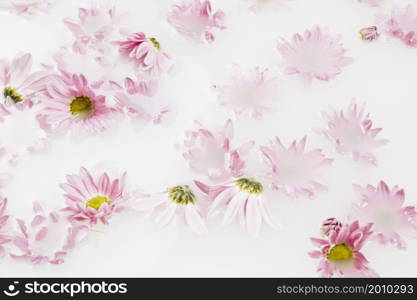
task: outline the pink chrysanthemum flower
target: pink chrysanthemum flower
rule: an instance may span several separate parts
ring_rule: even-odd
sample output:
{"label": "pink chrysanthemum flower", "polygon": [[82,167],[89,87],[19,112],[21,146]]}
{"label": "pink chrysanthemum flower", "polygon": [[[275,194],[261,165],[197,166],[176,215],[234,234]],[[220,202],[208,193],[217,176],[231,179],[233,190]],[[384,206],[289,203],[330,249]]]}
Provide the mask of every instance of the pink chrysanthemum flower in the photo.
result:
{"label": "pink chrysanthemum flower", "polygon": [[321,272],[323,277],[375,277],[379,276],[368,266],[369,262],[362,253],[361,249],[372,233],[372,224],[370,223],[363,227],[360,227],[359,222],[356,221],[350,224],[346,224],[338,231],[334,231],[325,239],[311,238],[311,242],[319,249],[312,251],[308,254],[313,258],[321,259],[316,271]]}
{"label": "pink chrysanthemum flower", "polygon": [[382,32],[394,38],[397,38],[404,42],[407,45],[413,47],[417,47],[417,15],[414,10],[412,5],[408,5],[408,6],[400,8],[401,7],[394,7],[392,10],[391,15],[386,15],[382,14],[377,16],[377,23]]}
{"label": "pink chrysanthemum flower", "polygon": [[186,185],[178,185],[169,188],[165,191],[157,193],[151,195],[147,194],[141,194],[137,202],[136,207],[138,210],[148,212],[153,220],[157,227],[161,228],[173,223],[178,222],[185,224],[192,232],[199,234],[207,234],[208,230],[206,224],[204,216],[202,215],[199,200],[196,195],[193,187]]}
{"label": "pink chrysanthemum flower", "polygon": [[81,131],[99,132],[107,129],[110,121],[116,110],[106,105],[104,96],[95,94],[84,75],[75,75],[64,74],[51,77],[50,82],[46,88],[45,96],[42,102],[43,106],[42,112],[46,117],[47,122],[51,125],[53,129],[75,129]]}
{"label": "pink chrysanthemum flower", "polygon": [[189,37],[196,41],[206,40],[208,42],[214,42],[215,37],[212,31],[214,28],[225,29],[224,22],[224,15],[223,11],[219,10],[214,13],[212,13],[210,0],[187,0],[179,4],[173,5],[171,10],[166,17],[168,21],[179,33]]}
{"label": "pink chrysanthemum flower", "polygon": [[278,227],[272,219],[265,199],[263,195],[264,189],[262,183],[254,179],[242,177],[229,183],[218,186],[208,186],[200,182],[195,183],[202,191],[208,195],[211,204],[208,211],[208,217],[212,216],[221,211],[224,213],[222,221],[222,225],[229,225],[235,220],[239,221],[240,226],[246,229],[249,234],[254,236],[258,236],[262,223],[264,222],[274,229],[278,230]]}
{"label": "pink chrysanthemum flower", "polygon": [[361,39],[367,41],[372,41],[378,39],[380,35],[376,26],[369,26],[371,27],[366,27],[361,29],[359,32]]}
{"label": "pink chrysanthemum flower", "polygon": [[9,11],[18,15],[33,15],[39,12],[45,12],[52,6],[52,2],[49,0],[3,0],[4,3],[0,3],[0,9],[4,9]]}
{"label": "pink chrysanthemum flower", "polygon": [[304,137],[298,142],[294,140],[288,148],[283,145],[277,136],[273,142],[272,140],[268,146],[261,146],[261,153],[264,161],[268,167],[268,171],[264,175],[272,182],[273,189],[281,190],[290,197],[305,196],[310,197],[314,197],[317,191],[325,190],[327,188],[324,185],[318,182],[322,169],[331,165],[332,159],[326,157],[323,153],[321,149],[317,149],[307,152],[305,151],[306,137]]}
{"label": "pink chrysanthemum flower", "polygon": [[386,144],[388,141],[384,139],[376,139],[376,137],[383,128],[372,128],[372,121],[368,118],[370,117],[369,113],[365,113],[365,104],[360,106],[353,101],[346,110],[336,111],[335,110],[329,113],[323,112],[324,119],[328,122],[326,130],[318,130],[318,132],[335,143],[337,151],[342,154],[351,154],[355,160],[367,162],[375,165],[377,161],[374,155],[371,153],[372,149]]}
{"label": "pink chrysanthemum flower", "polygon": [[59,185],[65,192],[64,196],[66,200],[67,206],[63,210],[69,213],[69,219],[78,222],[88,222],[91,226],[100,222],[106,225],[113,214],[119,212],[123,209],[122,204],[127,198],[126,194],[124,190],[126,173],[116,179],[111,179],[107,173],[102,174],[95,179],[88,170],[81,167],[79,175],[66,175],[67,182]]}
{"label": "pink chrysanthemum flower", "polygon": [[20,250],[21,254],[12,253],[11,256],[16,259],[23,259],[28,260],[34,264],[47,263],[56,264],[60,264],[64,262],[65,257],[77,244],[85,239],[88,231],[88,226],[74,226],[63,216],[58,211],[53,211],[49,213],[45,212],[39,204],[35,202],[34,207],[34,216],[31,221],[27,223],[20,219],[16,219],[19,230],[19,234],[13,238],[13,244]]}
{"label": "pink chrysanthemum flower", "polygon": [[205,128],[200,123],[196,122],[198,129],[192,131],[186,132],[186,138],[182,147],[185,151],[183,154],[184,159],[187,161],[190,168],[198,173],[206,176],[214,182],[229,180],[233,177],[239,177],[243,175],[243,170],[245,166],[245,162],[241,157],[248,154],[254,144],[253,140],[237,147],[233,147],[232,143],[234,131],[232,122],[229,118],[221,130],[217,132],[213,132]]}
{"label": "pink chrysanthemum flower", "polygon": [[9,217],[5,212],[7,208],[7,199],[0,196],[0,258],[5,256],[6,251],[4,247],[4,245],[8,243],[12,240],[10,234],[6,232],[2,231],[8,222],[9,218]]}
{"label": "pink chrysanthemum flower", "polygon": [[406,249],[406,244],[403,238],[407,236],[417,238],[417,208],[414,206],[403,206],[405,198],[404,191],[396,186],[390,189],[385,182],[380,181],[377,187],[368,184],[366,187],[356,186],[361,196],[361,202],[353,204],[352,217],[362,222],[371,222],[374,224],[375,238],[382,244],[390,243],[397,246],[400,249]]}
{"label": "pink chrysanthemum flower", "polygon": [[306,30],[303,35],[298,33],[294,34],[292,42],[282,39],[280,41],[277,48],[281,55],[284,61],[284,71],[288,74],[299,74],[308,82],[314,78],[325,81],[332,79],[341,72],[342,68],[348,65],[352,62],[352,58],[345,57],[346,50],[343,46],[338,36],[332,36],[323,28],[317,26],[310,30]]}
{"label": "pink chrysanthemum flower", "polygon": [[333,232],[335,231],[338,232],[342,229],[343,224],[338,220],[337,219],[332,217],[333,218],[328,218],[322,222],[321,231],[323,235],[328,236]]}
{"label": "pink chrysanthemum flower", "polygon": [[218,102],[222,105],[230,106],[237,115],[248,112],[253,118],[258,119],[266,112],[274,110],[275,104],[279,91],[278,78],[269,76],[267,69],[262,70],[258,67],[243,73],[240,67],[235,66],[232,77],[229,83],[223,86],[216,87],[218,94]]}
{"label": "pink chrysanthemum flower", "polygon": [[256,12],[263,9],[267,10],[268,9],[279,9],[287,7],[288,3],[291,0],[245,0],[249,2],[249,10],[255,12]]}
{"label": "pink chrysanthemum flower", "polygon": [[140,72],[147,76],[147,78],[156,79],[162,74],[166,72],[169,68],[169,57],[162,49],[161,45],[157,39],[153,37],[147,37],[143,32],[136,32],[138,33],[133,33],[127,36],[126,40],[115,42],[114,43],[119,46],[119,52],[124,57],[133,59],[137,65]]}

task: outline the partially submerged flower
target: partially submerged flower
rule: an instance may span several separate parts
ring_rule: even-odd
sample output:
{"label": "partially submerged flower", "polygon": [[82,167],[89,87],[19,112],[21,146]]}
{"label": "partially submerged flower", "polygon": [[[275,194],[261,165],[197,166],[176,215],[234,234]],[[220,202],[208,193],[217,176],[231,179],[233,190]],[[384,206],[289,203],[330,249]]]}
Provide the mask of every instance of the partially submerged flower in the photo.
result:
{"label": "partially submerged flower", "polygon": [[362,40],[371,41],[378,39],[380,35],[376,26],[369,26],[371,27],[366,27],[361,29],[359,32]]}
{"label": "partially submerged flower", "polygon": [[317,249],[308,253],[312,257],[320,260],[317,270],[324,277],[377,277],[378,275],[369,267],[369,263],[365,256],[361,252],[363,246],[372,233],[372,224],[370,223],[362,227],[360,226],[358,220],[350,224],[346,224],[338,231],[332,231],[329,236],[324,239],[316,238],[311,238],[312,243]]}
{"label": "partially submerged flower", "polygon": [[298,142],[294,140],[288,148],[284,146],[277,136],[274,141],[272,141],[266,146],[261,146],[261,151],[262,157],[268,169],[264,176],[270,180],[274,189],[281,190],[286,194],[292,197],[302,196],[313,197],[317,191],[325,190],[326,188],[323,184],[319,182],[322,169],[331,165],[332,159],[326,157],[323,153],[321,149],[317,149],[307,152],[305,151],[306,137],[303,138]]}
{"label": "partially submerged flower", "polygon": [[66,200],[67,205],[63,210],[68,213],[70,220],[77,222],[85,222],[93,226],[99,222],[107,225],[113,214],[119,212],[123,209],[122,204],[128,198],[124,190],[126,173],[117,178],[111,179],[107,173],[104,173],[99,176],[95,177],[86,169],[82,167],[79,174],[69,175],[66,176],[67,182],[59,185],[65,192],[64,196]]}
{"label": "partially submerged flower", "polygon": [[352,58],[346,57],[345,54],[346,50],[340,40],[340,37],[331,35],[323,28],[316,26],[310,30],[306,30],[303,34],[295,33],[291,42],[281,38],[277,48],[283,58],[284,64],[284,71],[288,74],[300,74],[308,83],[314,78],[325,81],[332,79],[342,71],[342,68],[352,63]]}
{"label": "partially submerged flower", "polygon": [[335,143],[336,149],[340,154],[351,154],[355,160],[367,162],[375,165],[378,161],[372,153],[372,149],[385,145],[388,141],[384,139],[377,139],[376,137],[383,128],[372,128],[373,124],[370,118],[370,114],[365,112],[365,104],[359,105],[354,102],[352,102],[347,109],[338,111],[334,110],[331,113],[323,112],[323,117],[327,122],[327,129],[317,131]]}
{"label": "partially submerged flower", "polygon": [[273,111],[276,105],[279,89],[278,83],[279,79],[268,74],[268,69],[263,70],[258,67],[244,72],[239,67],[235,66],[232,77],[226,85],[216,87],[218,94],[218,100],[221,105],[229,106],[238,115],[245,113],[249,113],[253,118],[258,119],[266,112]]}
{"label": "partially submerged flower", "polygon": [[403,189],[399,189],[397,185],[390,189],[385,182],[380,181],[376,188],[370,184],[364,187],[356,186],[361,198],[360,202],[353,205],[351,213],[352,217],[362,222],[372,222],[374,225],[374,237],[382,244],[390,243],[396,246],[400,249],[406,249],[405,237],[417,237],[417,208],[414,206],[404,206],[405,197]]}
{"label": "partially submerged flower", "polygon": [[179,4],[173,5],[171,11],[168,13],[167,18],[168,22],[177,30],[177,32],[190,38],[196,41],[200,41],[204,40],[208,42],[213,42],[215,38],[213,31],[214,28],[221,29],[225,29],[224,22],[224,15],[223,11],[219,10],[214,13],[212,13],[210,0],[184,0]]}

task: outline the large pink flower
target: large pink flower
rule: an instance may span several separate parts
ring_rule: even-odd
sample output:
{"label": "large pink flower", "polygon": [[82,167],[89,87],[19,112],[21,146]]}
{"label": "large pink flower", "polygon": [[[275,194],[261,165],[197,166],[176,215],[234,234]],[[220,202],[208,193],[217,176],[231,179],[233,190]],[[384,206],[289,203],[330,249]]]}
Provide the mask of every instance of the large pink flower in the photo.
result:
{"label": "large pink flower", "polygon": [[415,13],[412,5],[408,5],[408,6],[400,8],[401,7],[394,7],[392,10],[391,15],[387,15],[383,14],[377,15],[377,23],[382,32],[394,38],[397,38],[404,42],[407,45],[413,47],[417,47],[417,14]]}
{"label": "large pink flower", "polygon": [[263,195],[264,189],[262,183],[254,179],[242,177],[229,183],[218,186],[208,186],[200,182],[195,182],[201,190],[208,195],[211,202],[208,212],[208,217],[212,216],[220,211],[224,213],[222,223],[224,225],[229,225],[236,219],[241,226],[246,229],[248,233],[254,236],[258,236],[262,223],[264,222],[274,229],[279,229],[270,214],[266,201]]}
{"label": "large pink flower", "polygon": [[233,124],[231,120],[227,120],[221,131],[213,132],[207,129],[196,121],[197,129],[193,131],[186,132],[186,138],[182,147],[185,151],[183,154],[184,159],[188,162],[189,167],[193,170],[208,177],[212,181],[217,182],[229,180],[233,177],[239,177],[243,175],[243,170],[245,166],[245,162],[241,157],[245,155],[252,149],[255,142],[251,141],[239,146],[233,146]]}
{"label": "large pink flower", "polygon": [[24,259],[36,264],[44,263],[59,264],[63,263],[66,255],[80,242],[85,239],[88,231],[88,226],[74,226],[63,216],[57,211],[53,211],[49,213],[45,212],[39,204],[35,202],[34,207],[34,216],[30,222],[26,222],[20,219],[16,219],[19,230],[19,232],[13,239],[13,244],[20,250],[20,254],[12,253],[11,256],[16,259]]}
{"label": "large pink flower", "polygon": [[119,212],[123,209],[122,204],[128,198],[124,190],[126,172],[120,177],[111,180],[107,173],[102,174],[95,179],[88,170],[81,167],[79,175],[66,175],[67,182],[59,185],[65,192],[64,196],[66,200],[67,205],[63,210],[69,214],[69,219],[76,222],[88,222],[91,226],[100,222],[106,225],[113,214]]}
{"label": "large pink flower", "polygon": [[374,148],[379,147],[387,143],[388,141],[384,139],[376,139],[376,137],[383,128],[372,128],[373,124],[369,117],[370,117],[369,113],[365,113],[365,104],[359,105],[354,102],[352,102],[347,109],[338,111],[334,110],[331,113],[323,112],[323,116],[327,123],[327,128],[324,130],[318,130],[318,133],[323,135],[327,138],[335,143],[336,149],[339,153],[352,155],[355,160],[364,161],[375,165],[378,162],[372,152]]}
{"label": "large pink flower", "polygon": [[391,190],[384,181],[380,181],[377,187],[370,185],[364,187],[356,186],[361,198],[360,202],[354,204],[351,214],[354,218],[362,222],[371,222],[374,224],[375,238],[382,244],[390,243],[395,245],[400,249],[405,249],[406,245],[403,237],[417,237],[417,208],[414,206],[403,206],[405,198],[403,189],[399,189],[396,185]]}
{"label": "large pink flower", "polygon": [[258,119],[266,112],[273,111],[276,105],[278,94],[278,77],[271,77],[267,69],[262,70],[258,67],[244,72],[239,67],[235,66],[233,75],[228,84],[216,87],[218,94],[218,100],[221,105],[225,105],[231,107],[237,115],[248,112],[253,118]]}
{"label": "large pink flower", "polygon": [[288,74],[299,74],[308,82],[314,78],[326,81],[332,79],[341,72],[342,68],[351,63],[352,59],[345,56],[346,49],[343,46],[338,36],[332,36],[323,28],[316,26],[313,29],[307,30],[303,34],[295,33],[291,42],[281,38],[277,48],[281,55],[284,61],[284,71]]}
{"label": "large pink flower", "polygon": [[214,41],[215,37],[212,31],[214,28],[225,29],[224,22],[224,14],[220,9],[213,14],[211,8],[211,3],[207,0],[185,0],[180,4],[173,5],[171,10],[166,17],[168,21],[179,33],[189,37],[196,41],[206,40],[206,41],[210,42]]}
{"label": "large pink flower", "polygon": [[81,131],[97,132],[106,130],[116,110],[106,105],[104,96],[95,94],[84,75],[72,75],[63,73],[60,75],[52,76],[48,85],[47,84],[45,95],[42,103],[43,107],[42,112],[46,117],[47,122],[55,129],[75,129]]}
{"label": "large pink flower", "polygon": [[48,10],[52,5],[52,4],[51,0],[35,0],[37,1],[31,0],[4,0],[0,4],[0,9],[4,9],[14,13],[18,15],[33,15],[39,12],[44,12]]}
{"label": "large pink flower", "polygon": [[359,222],[355,221],[354,223],[343,225],[341,229],[332,231],[326,239],[311,238],[311,242],[319,249],[312,251],[308,254],[313,258],[321,259],[320,260],[317,271],[321,273],[323,277],[375,277],[379,276],[368,266],[369,262],[362,253],[361,249],[372,233],[372,224],[370,223],[360,228]]}
{"label": "large pink flower", "polygon": [[298,142],[294,140],[288,148],[283,145],[277,136],[274,141],[271,141],[269,145],[261,147],[262,158],[268,167],[268,171],[265,173],[265,177],[271,180],[273,189],[281,190],[286,194],[292,197],[301,196],[314,197],[317,191],[327,189],[324,185],[319,182],[321,173],[323,169],[331,164],[332,160],[326,157],[323,153],[321,149],[316,149],[305,153],[306,137],[304,137]]}
{"label": "large pink flower", "polygon": [[4,245],[8,243],[12,240],[10,234],[7,232],[3,231],[7,223],[8,223],[9,217],[5,212],[7,208],[7,199],[0,196],[0,257],[4,257],[4,256],[6,252]]}
{"label": "large pink flower", "polygon": [[153,222],[160,228],[167,226],[170,224],[178,222],[184,224],[193,232],[199,234],[205,234],[208,232],[205,220],[205,218],[201,212],[201,200],[196,195],[194,186],[184,185],[178,185],[169,188],[162,192],[151,194],[139,193],[136,204],[136,208],[141,211],[148,212]]}
{"label": "large pink flower", "polygon": [[254,12],[258,11],[262,9],[268,10],[271,9],[279,9],[287,7],[288,3],[292,0],[245,0],[249,2],[249,10],[250,10]]}

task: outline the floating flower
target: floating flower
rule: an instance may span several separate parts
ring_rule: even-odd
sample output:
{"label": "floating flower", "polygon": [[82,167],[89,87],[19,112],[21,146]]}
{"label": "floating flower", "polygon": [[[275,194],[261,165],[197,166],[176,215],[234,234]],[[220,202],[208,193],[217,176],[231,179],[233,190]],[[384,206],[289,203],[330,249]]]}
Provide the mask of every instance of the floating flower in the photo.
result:
{"label": "floating flower", "polygon": [[232,121],[228,119],[221,131],[213,132],[205,128],[200,123],[196,122],[198,129],[193,131],[186,132],[186,137],[183,148],[185,149],[183,156],[188,163],[189,167],[193,170],[208,177],[211,181],[218,182],[228,180],[233,177],[239,177],[243,175],[243,170],[245,166],[245,162],[241,157],[248,154],[254,144],[253,140],[235,148],[232,145],[234,131]]}
{"label": "floating flower", "polygon": [[243,72],[239,67],[235,66],[233,76],[228,84],[216,88],[218,92],[218,100],[221,105],[229,106],[234,110],[237,115],[247,112],[250,113],[253,118],[258,119],[266,112],[273,111],[278,94],[278,78],[269,76],[267,69],[262,70],[258,67],[252,69],[247,72]]}
{"label": "floating flower", "polygon": [[274,229],[278,229],[272,219],[265,199],[263,195],[264,189],[262,183],[252,178],[241,177],[227,184],[219,186],[208,186],[200,182],[196,182],[197,186],[205,193],[207,194],[211,203],[208,212],[209,217],[220,211],[224,212],[222,224],[227,225],[231,224],[234,220],[238,220],[241,226],[247,230],[250,235],[257,236],[259,232],[263,221]]}
{"label": "floating flower", "polygon": [[201,0],[187,0],[179,4],[173,5],[171,11],[168,13],[167,18],[168,22],[176,29],[178,33],[185,35],[196,41],[206,40],[208,42],[214,42],[215,37],[212,31],[214,28],[225,29],[224,22],[224,14],[220,9],[213,14],[211,8],[211,3],[207,0],[199,1]]}
{"label": "floating flower", "polygon": [[271,180],[273,189],[281,190],[290,197],[303,196],[314,197],[317,191],[325,190],[327,188],[324,185],[318,182],[322,169],[330,165],[332,161],[324,155],[321,149],[316,149],[305,153],[306,137],[303,137],[298,143],[295,139],[287,149],[277,136],[273,142],[272,140],[268,146],[261,146],[261,152],[263,160],[268,165],[268,171],[265,173],[265,177]]}
{"label": "floating flower", "polygon": [[7,232],[3,231],[7,223],[8,223],[9,217],[5,212],[7,208],[7,199],[0,196],[0,257],[4,257],[6,252],[4,245],[10,242],[11,240],[11,236]]}
{"label": "floating flower", "polygon": [[204,218],[200,210],[199,205],[200,205],[193,188],[188,185],[177,185],[169,188],[165,191],[153,194],[142,194],[137,202],[137,209],[143,211],[149,212],[157,227],[162,228],[174,222],[179,221],[185,224],[194,232],[198,234],[205,234],[208,232]]}
{"label": "floating flower", "polygon": [[51,125],[53,129],[76,129],[82,131],[99,132],[107,129],[110,121],[116,110],[105,105],[105,96],[95,94],[84,75],[75,75],[63,74],[52,77],[46,89],[45,96],[43,100],[43,107],[42,112],[46,117],[47,122]]}
{"label": "floating flower", "polygon": [[289,0],[247,0],[249,3],[249,10],[256,12],[263,9],[267,10],[270,9],[279,9],[287,7]]}
{"label": "floating flower", "polygon": [[21,254],[11,254],[12,258],[28,260],[34,264],[46,263],[57,264],[63,263],[68,252],[74,248],[76,244],[84,240],[88,231],[88,227],[84,226],[74,226],[56,210],[49,213],[45,212],[39,204],[35,202],[34,210],[35,215],[29,224],[20,219],[16,219],[19,230],[19,234],[13,238],[13,244],[20,250]]}
{"label": "floating flower", "polygon": [[3,0],[4,3],[0,3],[0,9],[4,9],[9,11],[18,15],[33,15],[39,12],[44,12],[48,10],[52,5],[52,2],[49,0]]}
{"label": "floating flower", "polygon": [[375,165],[377,161],[374,155],[371,153],[372,149],[386,144],[388,141],[384,139],[376,139],[376,137],[383,128],[372,128],[372,122],[369,118],[370,114],[365,112],[365,104],[360,106],[353,101],[346,110],[336,111],[335,110],[329,113],[324,112],[323,115],[324,119],[328,122],[327,129],[317,131],[335,143],[337,151],[342,154],[351,154],[355,160],[368,162]]}
{"label": "floating flower", "polygon": [[343,224],[335,218],[328,218],[322,222],[321,231],[324,234],[322,235],[328,236],[333,232],[335,231],[338,232],[342,229]]}
{"label": "floating flower", "polygon": [[67,206],[63,210],[69,213],[69,219],[78,222],[88,222],[91,226],[100,222],[106,225],[114,213],[120,212],[123,208],[121,205],[127,198],[126,194],[124,190],[126,172],[125,174],[112,180],[106,172],[95,178],[93,177],[88,170],[82,167],[80,171],[79,175],[66,175],[67,182],[59,185],[65,192],[64,196],[66,200]]}
{"label": "floating flower", "polygon": [[412,4],[402,8],[398,7],[394,7],[390,15],[381,14],[377,16],[377,23],[382,32],[394,38],[397,38],[404,42],[407,45],[413,47],[417,47],[417,14],[415,13]]}
{"label": "floating flower", "polygon": [[378,39],[380,35],[378,31],[376,26],[369,26],[371,27],[366,27],[361,29],[359,33],[362,40],[371,41]]}
{"label": "floating flower", "polygon": [[311,238],[312,243],[320,250],[310,251],[309,255],[313,258],[321,259],[320,260],[317,271],[321,273],[323,277],[375,277],[379,276],[368,266],[369,262],[362,253],[361,249],[372,233],[372,224],[370,223],[360,228],[359,222],[357,221],[350,224],[346,224],[338,231],[334,231],[325,239]]}
{"label": "floating flower", "polygon": [[342,68],[348,65],[352,62],[352,58],[344,57],[346,50],[340,41],[340,37],[335,37],[329,34],[325,29],[316,26],[311,30],[306,30],[302,36],[300,33],[294,34],[292,43],[282,38],[278,44],[278,50],[282,56],[284,61],[284,69],[287,74],[299,74],[309,82],[314,78],[325,81],[332,79],[341,72]]}
{"label": "floating flower", "polygon": [[417,237],[417,208],[414,206],[403,206],[405,198],[404,191],[396,186],[390,189],[385,182],[380,181],[377,187],[368,184],[366,187],[356,186],[361,196],[361,202],[353,204],[352,216],[363,222],[371,222],[374,224],[375,238],[382,244],[390,243],[397,246],[400,249],[406,249],[406,244],[403,238],[407,236],[410,237]]}

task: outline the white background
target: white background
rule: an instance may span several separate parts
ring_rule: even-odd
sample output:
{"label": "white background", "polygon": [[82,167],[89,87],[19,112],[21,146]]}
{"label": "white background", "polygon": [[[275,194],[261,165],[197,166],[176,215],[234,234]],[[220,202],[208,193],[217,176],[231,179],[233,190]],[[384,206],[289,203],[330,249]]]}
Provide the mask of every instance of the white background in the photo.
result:
{"label": "white background", "polygon": [[[397,184],[406,189],[407,204],[417,205],[416,163],[417,51],[396,41],[386,41],[384,37],[374,43],[364,43],[357,37],[360,27],[372,25],[377,11],[389,11],[393,3],[405,4],[417,1],[386,0],[383,8],[378,9],[350,0],[293,0],[286,9],[249,14],[243,0],[212,0],[214,9],[221,8],[227,15],[227,30],[217,33],[217,40],[211,45],[198,45],[178,35],[165,21],[165,15],[173,0],[114,1],[119,12],[128,12],[123,21],[134,31],[142,31],[158,38],[164,48],[173,58],[175,66],[164,95],[173,103],[176,112],[172,122],[161,126],[144,126],[126,120],[108,133],[78,140],[61,137],[54,138],[48,151],[22,158],[18,166],[12,169],[13,181],[2,192],[9,198],[11,214],[29,218],[33,200],[40,200],[47,208],[58,208],[64,203],[59,185],[67,173],[76,173],[81,165],[88,167],[99,166],[113,170],[128,171],[130,186],[151,190],[161,190],[174,184],[186,183],[195,178],[173,145],[182,141],[183,132],[198,118],[209,126],[222,124],[226,118],[233,115],[226,109],[219,107],[210,88],[211,84],[222,84],[229,75],[232,62],[247,67],[262,66],[278,73],[280,60],[276,47],[278,36],[289,37],[316,24],[327,26],[331,32],[342,35],[348,53],[355,61],[334,80],[327,83],[315,81],[311,87],[305,88],[292,76],[283,76],[278,111],[258,122],[244,117],[235,123],[238,141],[254,139],[261,144],[278,134],[285,143],[308,134],[307,148],[320,147],[335,160],[325,179],[330,191],[318,195],[316,199],[290,199],[278,193],[269,195],[275,219],[283,225],[283,230],[277,233],[264,226],[258,238],[251,238],[236,225],[223,228],[216,219],[209,221],[209,236],[199,237],[180,229],[154,230],[149,221],[132,214],[112,218],[111,225],[90,234],[89,240],[78,247],[68,258],[65,264],[58,266],[34,266],[5,259],[0,262],[0,276],[259,276],[316,276],[317,261],[307,257],[312,247],[308,237],[319,235],[319,225],[324,218],[334,216],[344,220],[351,202],[358,200],[352,189],[352,183],[375,184],[382,178],[391,186]],[[335,153],[329,142],[313,133],[311,128],[324,125],[319,113],[330,105],[336,108],[346,107],[353,97],[366,102],[375,125],[383,127],[381,137],[389,139],[391,143],[375,151],[380,163],[378,167],[363,166]],[[18,51],[31,52],[37,63],[47,61],[60,45],[71,43],[72,36],[60,20],[64,17],[76,18],[77,7],[89,1],[61,1],[47,14],[41,14],[29,19],[2,12],[0,16],[1,57],[12,58]],[[382,276],[417,276],[416,241],[407,240],[409,250],[401,251],[391,246],[381,246],[375,243],[368,244],[363,250],[375,270]],[[34,134],[26,118],[17,119],[2,128],[2,137],[11,130],[22,140]]]}

